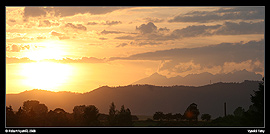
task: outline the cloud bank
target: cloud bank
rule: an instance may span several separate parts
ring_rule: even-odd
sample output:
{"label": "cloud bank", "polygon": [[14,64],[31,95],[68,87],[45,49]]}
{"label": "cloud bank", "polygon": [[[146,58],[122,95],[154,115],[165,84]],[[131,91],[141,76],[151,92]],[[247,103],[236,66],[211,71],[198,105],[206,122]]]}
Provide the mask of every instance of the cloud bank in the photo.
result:
{"label": "cloud bank", "polygon": [[199,70],[207,71],[216,70],[218,71],[214,73],[228,72],[236,69],[237,70],[248,69],[248,71],[255,71],[262,72],[264,67],[264,39],[259,41],[252,41],[245,43],[242,42],[238,43],[223,43],[215,45],[211,45],[202,47],[190,48],[180,48],[151,52],[143,53],[132,55],[128,57],[113,57],[109,60],[157,60],[161,61],[160,68],[159,66],[159,71],[164,71],[178,73],[189,72],[193,73]]}
{"label": "cloud bank", "polygon": [[20,45],[12,44],[8,44],[6,47],[6,51],[9,52],[20,52],[22,50],[26,50],[30,49],[30,45]]}
{"label": "cloud bank", "polygon": [[202,23],[218,21],[235,20],[249,20],[264,19],[265,17],[265,8],[259,7],[235,7],[225,8],[226,7],[213,11],[192,11],[185,14],[181,14],[176,16],[168,21],[169,22],[195,22]]}
{"label": "cloud bank", "polygon": [[[179,29],[175,29],[171,31],[171,30],[166,27],[162,28],[163,27],[159,28],[154,23],[150,22],[146,24],[141,24],[140,26],[136,26],[135,30],[139,32],[138,34],[132,35],[124,35],[116,37],[115,38],[115,39],[126,40],[134,40],[134,42],[136,42],[140,41],[140,42],[159,41],[180,40],[185,38],[200,37],[207,37],[221,35],[238,35],[259,34],[264,34],[265,30],[265,23],[264,21],[254,22],[247,22],[241,21],[239,22],[224,22],[223,24],[209,25],[192,25]],[[107,33],[123,33],[119,31],[115,32],[108,32]],[[139,43],[132,43],[134,44],[129,44],[131,45],[135,45]],[[149,43],[143,43],[149,45]],[[107,32],[106,31],[103,32],[105,33]],[[161,44],[163,43],[159,43],[157,44]]]}
{"label": "cloud bank", "polygon": [[32,17],[40,17],[44,16],[51,15],[59,17],[63,17],[72,16],[78,14],[83,14],[88,13],[92,15],[96,15],[105,14],[112,12],[116,10],[127,8],[128,7],[103,7],[99,6],[97,7],[93,7],[89,6],[91,7],[25,7],[24,10],[23,14],[25,18]]}

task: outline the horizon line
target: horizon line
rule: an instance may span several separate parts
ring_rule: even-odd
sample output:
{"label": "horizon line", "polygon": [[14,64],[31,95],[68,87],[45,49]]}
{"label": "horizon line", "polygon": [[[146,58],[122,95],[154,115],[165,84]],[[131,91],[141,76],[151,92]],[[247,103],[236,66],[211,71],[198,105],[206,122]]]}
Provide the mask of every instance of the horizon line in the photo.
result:
{"label": "horizon line", "polygon": [[132,84],[126,85],[112,86],[104,85],[87,92],[83,92],[67,91],[55,91],[43,89],[36,89],[26,90],[21,92],[15,93],[6,93],[6,95],[11,95],[20,94],[25,92],[34,91],[43,91],[55,93],[67,93],[80,94],[84,94],[89,93],[96,90],[100,88],[106,87],[111,88],[117,88],[133,86],[150,86],[166,88],[167,87],[200,87],[212,85],[217,84],[231,84],[229,83],[236,84],[240,84],[246,82],[261,82],[261,80],[244,80],[241,82],[222,82],[220,81],[215,83],[211,83],[203,85],[197,86],[180,85],[173,85],[167,86],[169,85],[164,86],[148,84]]}

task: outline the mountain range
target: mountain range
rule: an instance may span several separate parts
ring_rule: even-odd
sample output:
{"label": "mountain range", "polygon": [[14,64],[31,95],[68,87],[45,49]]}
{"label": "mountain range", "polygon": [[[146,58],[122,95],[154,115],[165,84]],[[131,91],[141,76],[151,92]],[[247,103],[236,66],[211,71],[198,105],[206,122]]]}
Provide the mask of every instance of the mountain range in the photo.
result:
{"label": "mountain range", "polygon": [[109,110],[109,106],[113,101],[116,105],[116,109],[120,109],[121,105],[124,105],[125,107],[130,109],[133,115],[153,115],[156,111],[161,111],[165,113],[179,113],[183,114],[187,107],[192,103],[196,103],[201,114],[208,113],[214,118],[225,115],[223,107],[225,102],[227,103],[227,114],[232,114],[235,109],[240,106],[247,110],[251,103],[250,98],[253,93],[253,90],[257,90],[259,81],[247,81],[249,80],[239,83],[226,83],[220,82],[197,87],[193,86],[169,86],[139,85],[133,85],[114,87],[104,86],[89,92],[84,93],[62,92],[55,92],[35,89],[35,90],[26,91],[16,94],[6,94],[6,104],[7,106],[11,105],[16,112],[20,106],[22,106],[24,101],[29,100],[37,100],[46,105],[50,111],[56,108],[61,108],[68,112],[72,113],[75,105],[94,105],[99,109],[100,113],[108,114]]}
{"label": "mountain range", "polygon": [[255,72],[250,72],[244,69],[245,70],[237,71],[232,73],[222,74],[218,74],[214,75],[210,73],[206,72],[198,74],[190,74],[184,77],[177,75],[179,76],[168,78],[165,76],[158,74],[157,72],[148,77],[141,79],[131,84],[147,84],[161,86],[181,85],[190,86],[200,86],[213,83],[220,82],[242,82],[245,80],[258,80],[258,81],[262,79],[262,75],[254,73]]}

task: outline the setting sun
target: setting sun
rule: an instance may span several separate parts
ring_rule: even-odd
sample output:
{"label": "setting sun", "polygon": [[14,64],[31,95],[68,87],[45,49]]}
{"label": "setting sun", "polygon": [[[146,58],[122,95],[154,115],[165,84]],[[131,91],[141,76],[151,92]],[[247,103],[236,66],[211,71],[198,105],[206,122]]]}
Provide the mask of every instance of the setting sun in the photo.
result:
{"label": "setting sun", "polygon": [[25,77],[25,78],[22,83],[33,88],[34,89],[42,89],[55,91],[56,89],[56,92],[59,87],[59,86],[63,86],[63,84],[65,84],[69,82],[71,78],[69,77],[71,76],[73,72],[73,68],[70,65],[58,63],[48,62],[38,62],[34,63],[27,63],[22,65],[21,74],[21,75]]}

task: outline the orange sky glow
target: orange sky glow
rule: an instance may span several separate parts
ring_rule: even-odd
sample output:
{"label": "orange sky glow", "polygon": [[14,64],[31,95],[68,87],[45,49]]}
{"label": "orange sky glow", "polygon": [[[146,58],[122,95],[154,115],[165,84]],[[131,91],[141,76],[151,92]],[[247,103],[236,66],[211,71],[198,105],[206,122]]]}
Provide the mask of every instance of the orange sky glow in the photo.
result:
{"label": "orange sky glow", "polygon": [[186,76],[190,74],[196,74],[208,72],[214,75],[221,74],[231,73],[245,69],[245,70],[264,76],[264,51],[265,7],[124,7],[111,7],[6,7],[6,93],[18,93],[26,90],[39,89],[54,91],[88,92],[103,85],[114,86],[128,85],[143,78],[150,76],[156,72],[168,78],[178,76]]}

